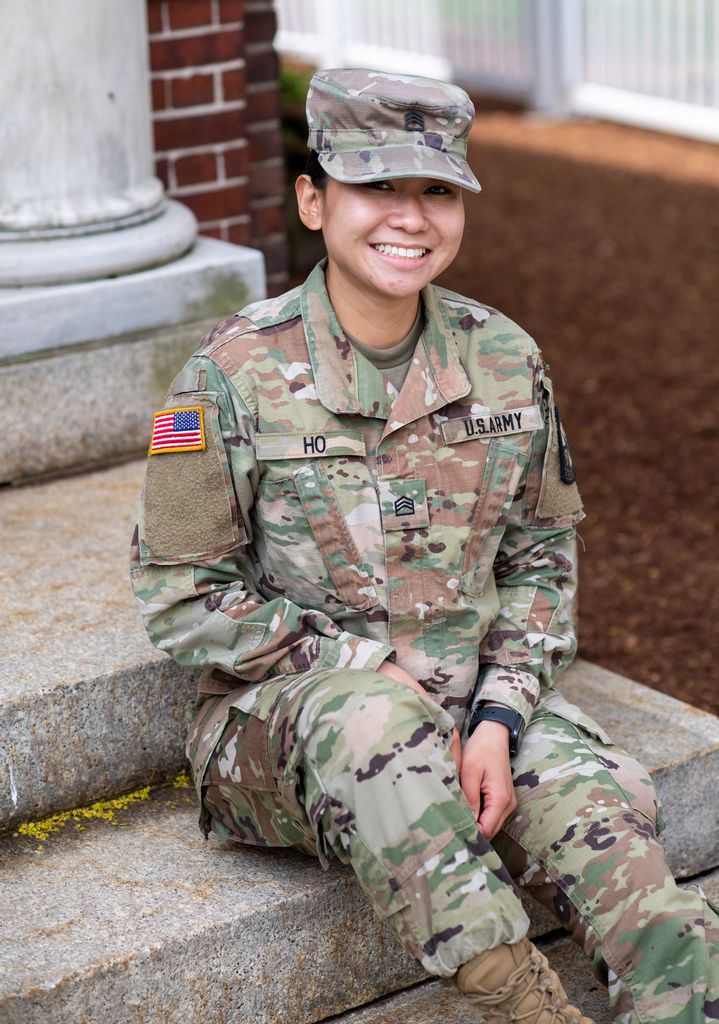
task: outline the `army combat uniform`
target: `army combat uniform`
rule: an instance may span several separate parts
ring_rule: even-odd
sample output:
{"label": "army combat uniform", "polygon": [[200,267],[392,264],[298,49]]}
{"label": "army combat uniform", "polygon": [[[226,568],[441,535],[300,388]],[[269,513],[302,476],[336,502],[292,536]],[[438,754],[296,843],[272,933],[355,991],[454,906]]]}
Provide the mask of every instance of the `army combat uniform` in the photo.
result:
{"label": "army combat uniform", "polygon": [[[165,408],[157,415],[133,554],[132,580],[150,638],[180,663],[205,668],[187,748],[202,808],[201,828],[256,846],[288,846],[351,864],[377,913],[392,925],[407,949],[433,974],[449,976],[478,952],[521,939],[529,925],[511,879],[532,892],[574,936],[608,986],[617,1021],[719,1020],[719,921],[697,890],[676,888],[656,837],[658,809],[652,782],[640,765],[552,687],[557,675],[574,657],[575,529],[582,510],[549,379],[536,346],[522,330],[497,311],[432,285],[423,290],[424,329],[400,392],[348,341],[331,309],[321,263],[301,288],[251,306],[216,327],[174,381]],[[449,748],[452,726],[462,729],[478,700],[492,700],[522,713],[528,728],[512,764],[518,807],[490,846],[479,830],[461,790]],[[387,659],[395,661],[425,687],[427,698],[375,671]]]}

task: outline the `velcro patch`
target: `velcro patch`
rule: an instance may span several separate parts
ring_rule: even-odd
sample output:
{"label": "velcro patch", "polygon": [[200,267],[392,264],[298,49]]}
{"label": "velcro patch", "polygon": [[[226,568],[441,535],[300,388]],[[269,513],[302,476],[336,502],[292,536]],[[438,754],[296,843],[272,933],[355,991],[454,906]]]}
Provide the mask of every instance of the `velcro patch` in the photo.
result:
{"label": "velcro patch", "polygon": [[153,419],[153,430],[148,455],[154,455],[167,452],[179,452],[202,451],[206,446],[203,411],[201,406],[164,409],[155,413]]}
{"label": "velcro patch", "polygon": [[541,429],[544,425],[541,407],[533,405],[494,413],[490,412],[480,416],[453,418],[441,423],[441,429],[445,443],[451,444],[469,440],[478,440]]}
{"label": "velcro patch", "polygon": [[361,431],[342,431],[335,430],[319,433],[259,433],[256,437],[256,450],[257,458],[263,461],[278,459],[285,459],[359,455],[364,456],[366,452],[364,437]]}
{"label": "velcro patch", "polygon": [[408,479],[389,478],[379,481],[379,492],[383,530],[389,531],[425,528],[429,526],[429,516],[426,497],[426,486],[424,478]]}

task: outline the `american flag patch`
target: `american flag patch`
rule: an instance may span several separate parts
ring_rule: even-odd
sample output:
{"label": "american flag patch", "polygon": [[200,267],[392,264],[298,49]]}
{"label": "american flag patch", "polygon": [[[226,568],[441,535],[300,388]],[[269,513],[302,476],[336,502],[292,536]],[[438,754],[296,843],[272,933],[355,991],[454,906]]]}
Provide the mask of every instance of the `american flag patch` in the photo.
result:
{"label": "american flag patch", "polygon": [[148,454],[152,455],[164,452],[179,452],[205,450],[205,442],[203,412],[202,406],[161,410],[154,414],[152,437]]}

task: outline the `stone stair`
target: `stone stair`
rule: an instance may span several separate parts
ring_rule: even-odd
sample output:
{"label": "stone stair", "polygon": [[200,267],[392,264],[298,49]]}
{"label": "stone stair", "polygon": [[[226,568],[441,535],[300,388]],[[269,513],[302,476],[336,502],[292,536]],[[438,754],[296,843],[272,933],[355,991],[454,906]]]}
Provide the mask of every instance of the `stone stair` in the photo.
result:
{"label": "stone stair", "polygon": [[[185,708],[195,692],[193,672],[178,668],[149,644],[138,618],[127,580],[127,551],[144,464],[135,462],[74,477],[0,491],[0,548],[4,555],[0,581],[5,599],[0,676],[0,828],[10,830],[0,842],[0,1022],[244,1022],[309,1024],[379,999],[383,1000],[347,1016],[422,1021],[462,1013],[448,987],[431,981],[404,954],[390,930],[375,919],[349,871],[338,866],[324,874],[313,861],[293,852],[255,850],[227,845],[212,837],[206,844],[198,833],[194,791],[161,783],[181,771]],[[669,821],[665,847],[674,873],[682,878],[710,872],[719,864],[719,816],[715,781],[719,773],[719,720],[675,700],[580,660],[562,680],[562,691],[590,712],[651,769]],[[565,938],[552,942],[550,956],[568,969],[584,1000],[597,998],[597,985],[585,967],[575,967]],[[154,788],[43,823],[36,820],[150,784]],[[555,926],[548,916],[531,909],[534,934],[546,934]],[[709,889],[719,896],[719,872],[708,874]]]}

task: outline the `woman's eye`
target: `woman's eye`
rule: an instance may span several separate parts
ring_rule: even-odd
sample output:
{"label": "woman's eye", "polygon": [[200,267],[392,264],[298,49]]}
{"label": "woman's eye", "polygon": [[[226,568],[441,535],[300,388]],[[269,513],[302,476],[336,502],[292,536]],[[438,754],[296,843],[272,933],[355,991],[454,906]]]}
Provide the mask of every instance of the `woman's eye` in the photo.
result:
{"label": "woman's eye", "polygon": [[426,190],[427,194],[436,195],[454,195],[455,190],[450,187],[443,185],[433,185]]}
{"label": "woman's eye", "polygon": [[367,182],[367,187],[374,190],[389,191],[392,187],[388,181],[380,180],[378,181]]}

